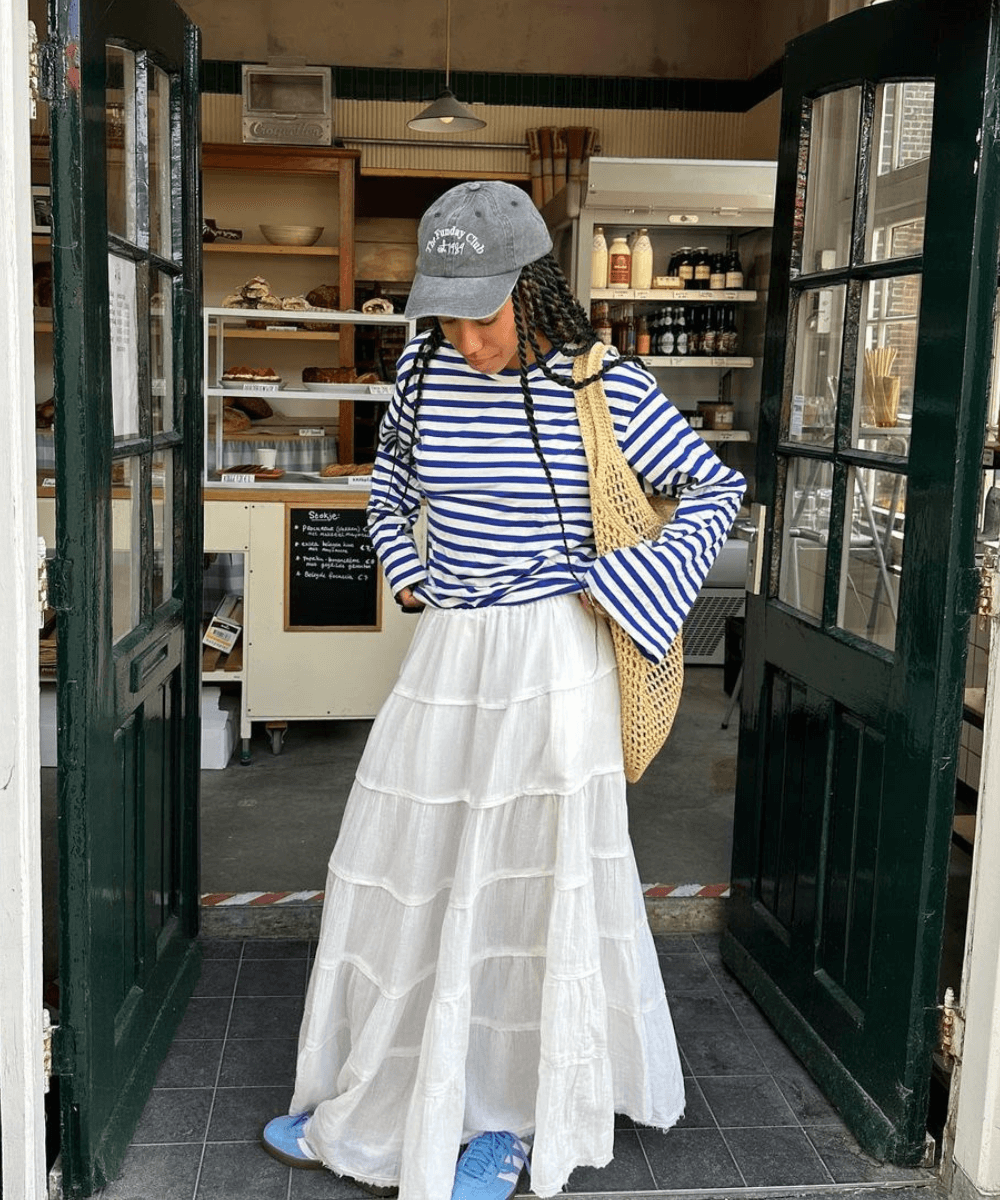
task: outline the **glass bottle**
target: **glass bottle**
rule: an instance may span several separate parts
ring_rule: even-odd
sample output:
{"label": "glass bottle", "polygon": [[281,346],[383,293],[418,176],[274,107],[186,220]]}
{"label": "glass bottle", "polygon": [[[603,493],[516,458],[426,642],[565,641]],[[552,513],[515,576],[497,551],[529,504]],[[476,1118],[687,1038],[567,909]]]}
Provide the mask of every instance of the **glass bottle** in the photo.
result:
{"label": "glass bottle", "polygon": [[608,285],[608,246],[601,226],[595,226],[594,230],[591,263],[591,289],[605,289]]}
{"label": "glass bottle", "polygon": [[738,335],[736,323],[736,312],[735,305],[726,305],[721,329],[719,353],[728,356],[733,356],[737,354],[738,346]]}
{"label": "glass bottle", "polygon": [[690,247],[683,247],[678,251],[677,272],[680,279],[682,289],[693,289],[694,267],[693,253]]}
{"label": "glass bottle", "polygon": [[710,284],[711,268],[710,258],[707,247],[702,246],[696,248],[694,252],[694,265],[693,286],[700,290],[707,290]]}
{"label": "glass bottle", "polygon": [[664,311],[664,317],[661,329],[657,351],[660,356],[673,356],[675,343],[673,317],[673,308],[667,307]]}
{"label": "glass bottle", "polygon": [[636,324],[633,305],[629,304],[625,308],[622,353],[626,355],[636,355]]}
{"label": "glass bottle", "polygon": [[610,345],[612,341],[612,330],[609,305],[607,301],[597,301],[592,304],[591,315],[591,322],[597,335],[605,344]]}
{"label": "glass bottle", "polygon": [[727,263],[727,256],[721,253],[711,255],[709,286],[711,290],[722,290],[726,289]]}
{"label": "glass bottle", "polygon": [[640,314],[636,321],[636,352],[639,356],[650,355],[651,337],[648,321],[645,314]]}
{"label": "glass bottle", "polygon": [[744,274],[739,252],[734,249],[729,253],[726,265],[726,290],[742,290],[744,286]]}
{"label": "glass bottle", "polygon": [[613,239],[609,251],[608,287],[626,290],[631,286],[631,252],[626,239],[624,235],[616,235]]}
{"label": "glass bottle", "polygon": [[705,313],[704,326],[701,339],[701,353],[706,356],[714,356],[718,354],[718,319],[715,305],[705,305]]}
{"label": "glass bottle", "polygon": [[631,275],[631,288],[638,290],[647,290],[651,287],[653,266],[653,252],[647,228],[639,228],[638,234],[632,246]]}
{"label": "glass bottle", "polygon": [[687,356],[689,352],[689,340],[684,306],[677,310],[674,328],[674,355],[679,356]]}

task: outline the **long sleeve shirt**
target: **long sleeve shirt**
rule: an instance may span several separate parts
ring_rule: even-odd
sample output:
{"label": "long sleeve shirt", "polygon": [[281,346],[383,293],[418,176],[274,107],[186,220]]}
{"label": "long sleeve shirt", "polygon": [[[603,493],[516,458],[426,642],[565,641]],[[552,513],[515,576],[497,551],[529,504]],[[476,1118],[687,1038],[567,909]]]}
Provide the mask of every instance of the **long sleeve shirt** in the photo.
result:
{"label": "long sleeve shirt", "polygon": [[[637,475],[656,492],[684,482],[676,513],[656,539],[598,556],[594,543],[586,461],[572,389],[547,378],[536,363],[528,373],[542,466],[527,418],[517,369],[487,375],[475,372],[448,343],[436,352],[426,372],[414,431],[414,358],[424,335],[417,335],[401,356],[394,393],[381,427],[368,510],[369,530],[393,594],[408,585],[422,602],[439,608],[528,603],[549,596],[585,590],[625,629],[648,658],[660,660],[680,628],[738,512],[745,485],[741,474],[725,466],[665,397],[650,374],[636,364],[612,361],[603,383],[618,442]],[[427,509],[427,550],[420,555],[413,532],[423,501]],[[545,361],[557,375],[572,378],[572,359],[552,350]]]}

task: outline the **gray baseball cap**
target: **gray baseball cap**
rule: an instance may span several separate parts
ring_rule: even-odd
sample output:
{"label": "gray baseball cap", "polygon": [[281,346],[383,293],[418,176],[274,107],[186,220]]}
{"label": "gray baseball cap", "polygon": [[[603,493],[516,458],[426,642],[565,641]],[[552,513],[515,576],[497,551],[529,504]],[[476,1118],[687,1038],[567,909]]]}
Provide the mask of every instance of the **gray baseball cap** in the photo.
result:
{"label": "gray baseball cap", "polygon": [[417,271],[405,310],[406,317],[443,316],[477,319],[490,316],[501,308],[512,291],[522,267],[551,251],[552,241],[542,217],[528,195],[520,187],[501,181],[472,181],[455,186],[433,203],[424,215],[419,225]]}

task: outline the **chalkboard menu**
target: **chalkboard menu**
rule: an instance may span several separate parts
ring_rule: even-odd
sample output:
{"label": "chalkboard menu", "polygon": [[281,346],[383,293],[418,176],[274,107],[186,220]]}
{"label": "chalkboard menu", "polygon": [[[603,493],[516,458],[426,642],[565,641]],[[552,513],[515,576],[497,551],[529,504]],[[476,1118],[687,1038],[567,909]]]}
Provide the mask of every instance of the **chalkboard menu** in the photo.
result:
{"label": "chalkboard menu", "polygon": [[378,630],[380,626],[380,568],[367,530],[365,509],[356,508],[295,507],[289,504],[286,508],[285,630]]}

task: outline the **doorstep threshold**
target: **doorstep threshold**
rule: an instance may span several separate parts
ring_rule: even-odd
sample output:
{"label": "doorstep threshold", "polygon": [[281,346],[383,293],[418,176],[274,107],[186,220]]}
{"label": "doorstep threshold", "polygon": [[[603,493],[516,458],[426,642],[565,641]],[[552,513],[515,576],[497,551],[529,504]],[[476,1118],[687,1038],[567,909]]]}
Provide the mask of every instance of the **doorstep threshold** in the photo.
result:
{"label": "doorstep threshold", "polygon": [[[716,1200],[721,1197],[730,1197],[734,1200],[793,1200],[800,1197],[807,1197],[811,1200],[846,1200],[855,1195],[864,1200],[929,1200],[929,1192],[941,1188],[940,1178],[936,1172],[924,1172],[920,1177],[903,1180],[797,1185],[724,1187],[616,1192],[571,1192],[571,1200],[609,1200],[612,1196],[622,1200],[663,1200],[666,1196],[686,1200]],[[520,1200],[530,1200],[534,1193],[526,1193]],[[944,1200],[943,1189],[939,1195]]]}
{"label": "doorstep threshold", "polygon": [[[318,938],[324,892],[315,888],[296,891],[269,892],[259,891],[205,893],[201,896],[200,913],[201,934],[206,937],[255,938]],[[729,884],[643,884],[643,890],[648,920],[653,934],[671,934],[717,932],[724,928]]]}

